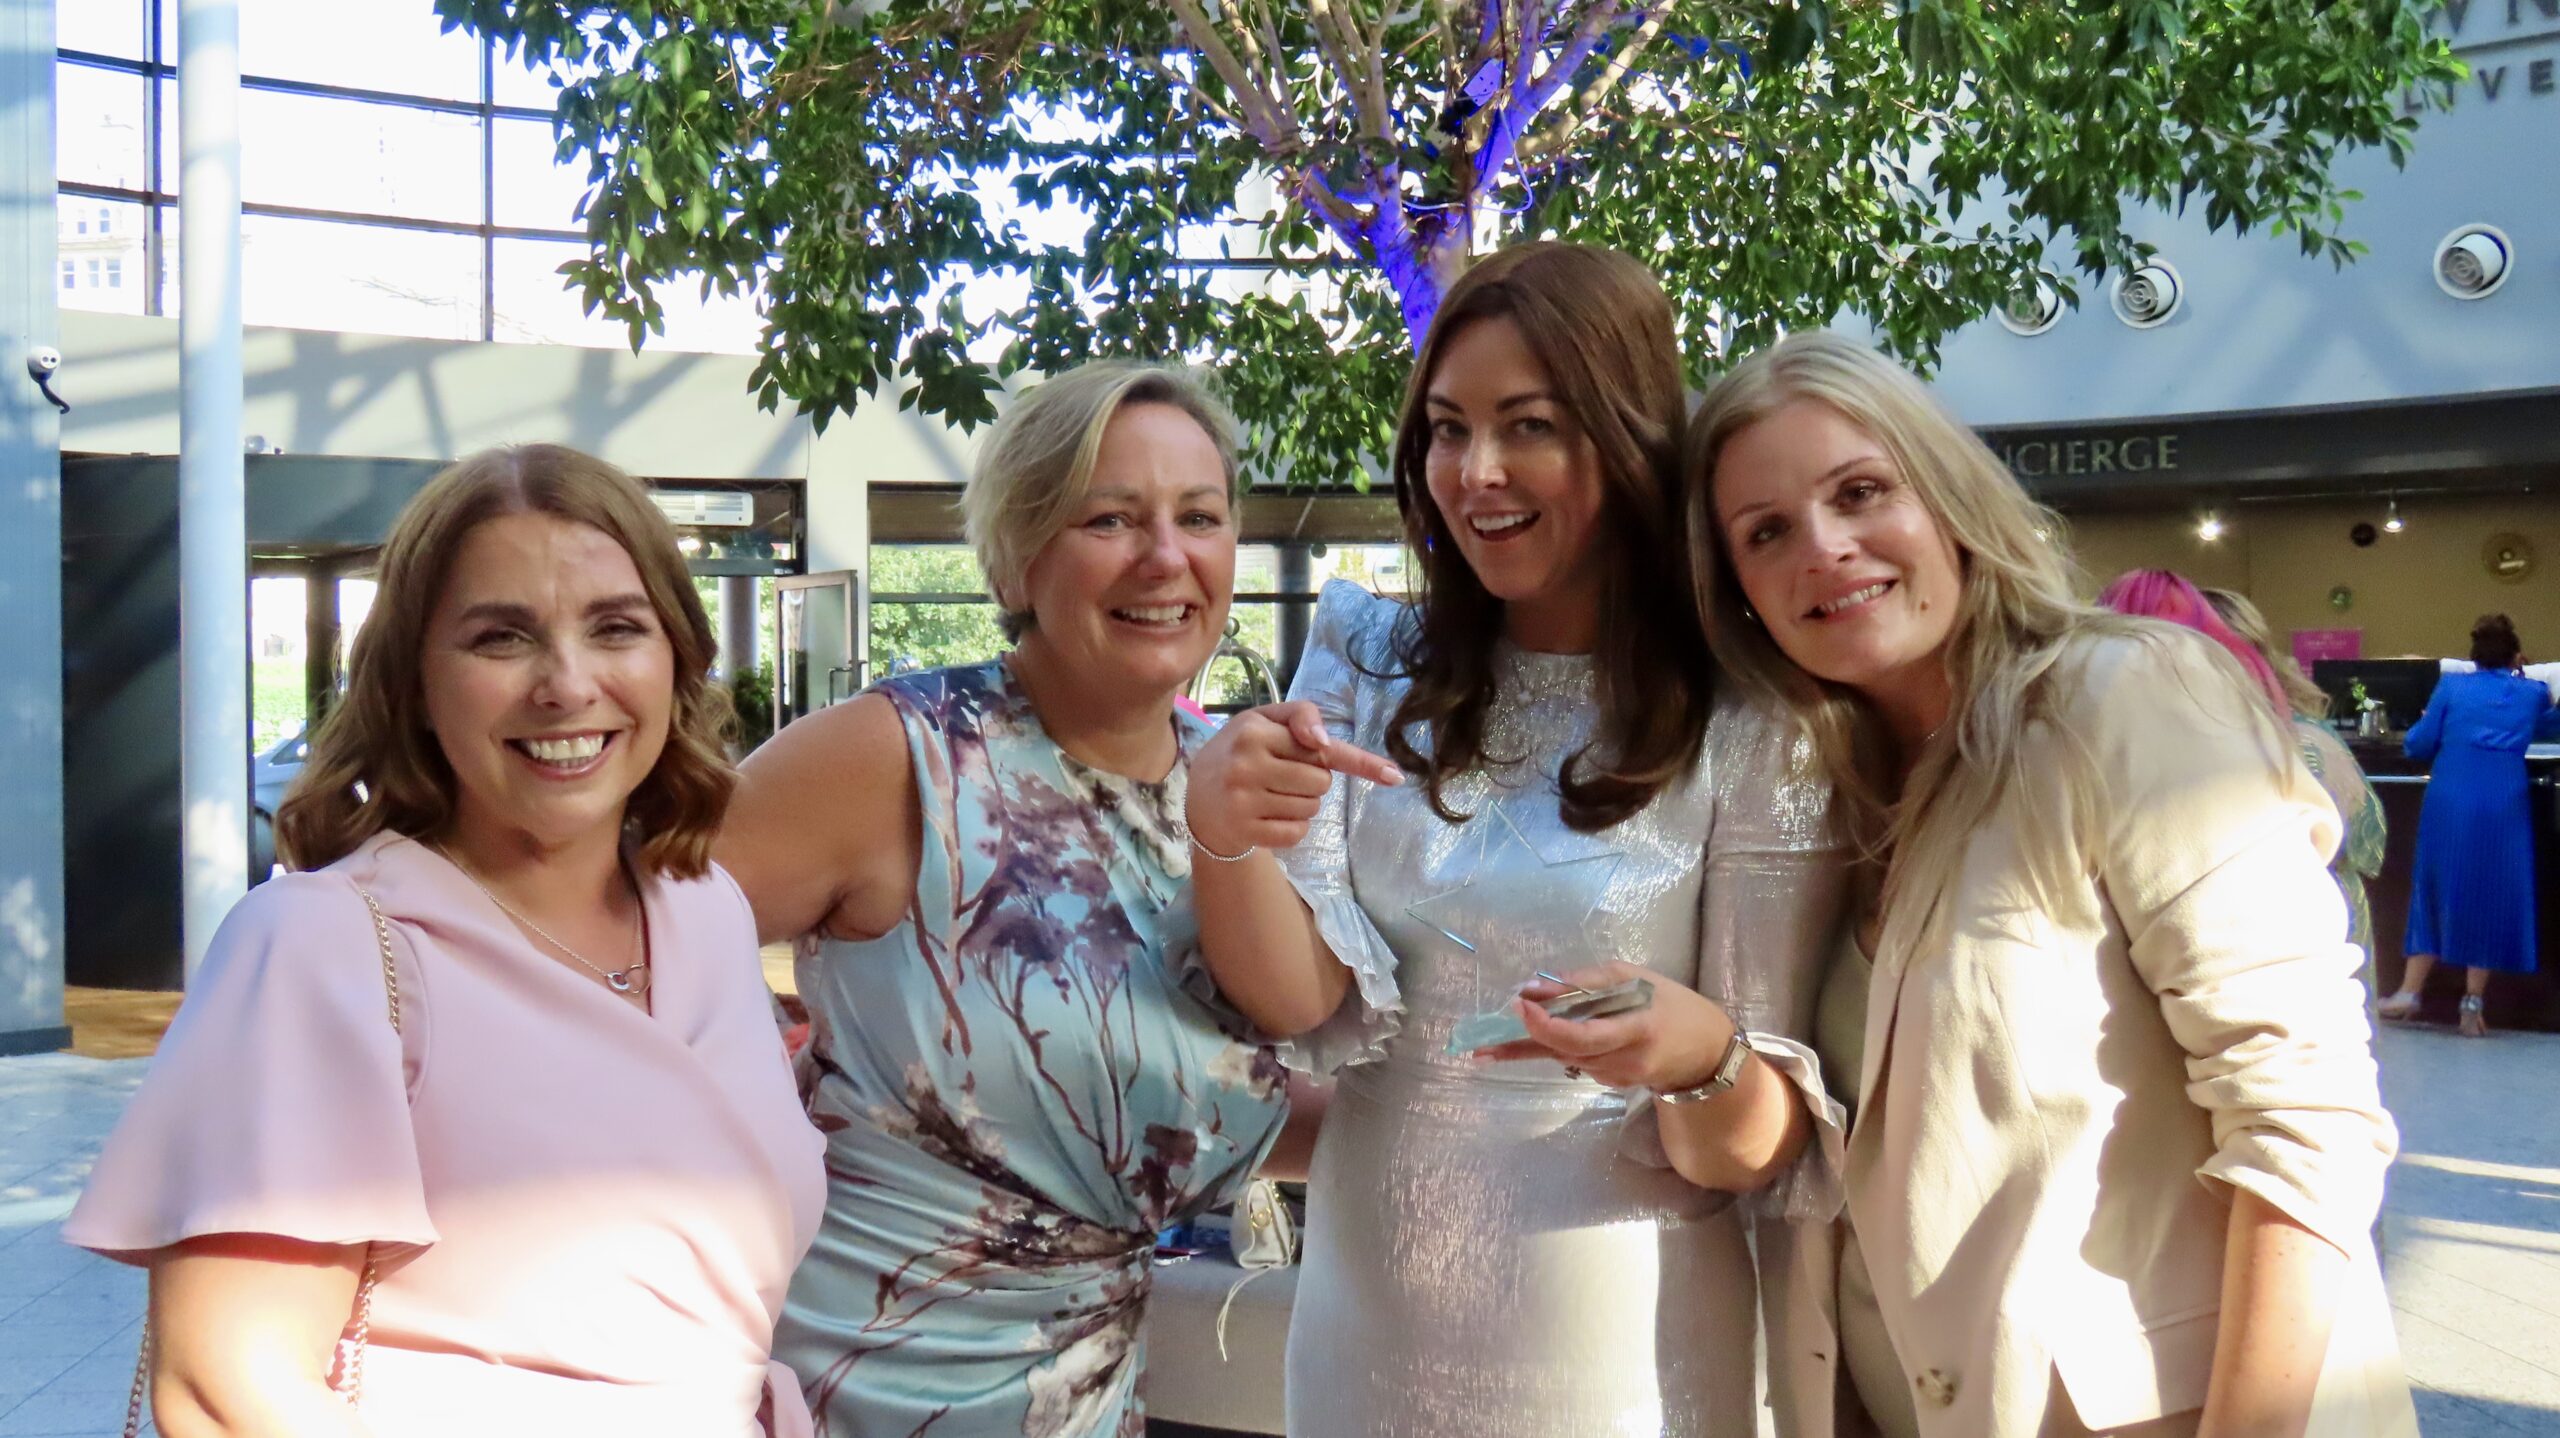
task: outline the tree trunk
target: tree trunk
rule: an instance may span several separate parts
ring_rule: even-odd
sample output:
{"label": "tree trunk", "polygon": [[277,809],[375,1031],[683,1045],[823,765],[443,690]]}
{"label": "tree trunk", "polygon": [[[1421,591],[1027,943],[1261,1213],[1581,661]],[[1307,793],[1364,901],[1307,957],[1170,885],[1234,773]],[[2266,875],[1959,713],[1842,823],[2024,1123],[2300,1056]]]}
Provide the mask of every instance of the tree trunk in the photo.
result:
{"label": "tree trunk", "polygon": [[1418,354],[1427,339],[1442,300],[1467,265],[1473,228],[1469,212],[1459,208],[1417,217],[1406,232],[1410,241],[1396,250],[1379,252],[1378,262],[1398,296],[1412,346]]}

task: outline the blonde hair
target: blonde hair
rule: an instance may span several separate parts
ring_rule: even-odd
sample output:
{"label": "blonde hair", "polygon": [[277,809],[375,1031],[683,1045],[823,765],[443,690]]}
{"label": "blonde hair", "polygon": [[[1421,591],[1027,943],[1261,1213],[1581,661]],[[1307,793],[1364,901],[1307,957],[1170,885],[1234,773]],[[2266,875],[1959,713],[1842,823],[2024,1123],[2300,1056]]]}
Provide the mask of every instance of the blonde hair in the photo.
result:
{"label": "blonde hair", "polygon": [[[1961,859],[1966,837],[1987,817],[2008,785],[2022,776],[2027,730],[2058,715],[2056,670],[2075,640],[2090,633],[2164,630],[2086,604],[2059,517],[2026,494],[2000,460],[1917,379],[1869,347],[1832,332],[1794,335],[1736,364],[1706,395],[1690,424],[1684,460],[1698,606],[1720,667],[1754,696],[1792,716],[1810,738],[1885,908],[1902,892],[1931,893]],[[1712,489],[1725,443],[1749,426],[1800,399],[1824,403],[1871,436],[1960,555],[1961,591],[1943,657],[1953,700],[1943,741],[1928,744],[1898,795],[1893,793],[1887,742],[1875,712],[1849,688],[1813,677],[1788,658],[1751,614],[1733,571]],[[2030,836],[2027,853],[2058,853],[2062,849],[2048,836]],[[2086,798],[2094,775],[2064,776],[2076,798]]]}
{"label": "blonde hair", "polygon": [[674,655],[674,696],[667,743],[656,765],[626,802],[626,822],[638,837],[637,861],[644,870],[686,878],[701,876],[736,781],[721,742],[732,715],[727,690],[709,681],[717,641],[668,521],[640,482],[602,460],[559,445],[533,444],[480,451],[444,469],[403,508],[382,551],[376,600],[350,651],[347,693],[315,734],[307,762],[277,811],[277,851],[290,868],[310,870],[335,862],[381,830],[431,842],[454,816],[456,778],[426,719],[421,674],[426,631],[458,555],[471,533],[488,520],[515,514],[542,514],[598,528],[628,552]]}
{"label": "blonde hair", "polygon": [[1086,500],[1103,435],[1113,418],[1128,405],[1167,404],[1190,416],[1208,435],[1219,454],[1230,499],[1241,497],[1236,424],[1227,408],[1192,370],[1119,361],[1097,361],[1058,374],[1026,393],[997,425],[974,468],[962,500],[965,534],[1000,610],[999,622],[1008,641],[1019,639],[1032,623],[1030,612],[1013,608],[1033,559]]}
{"label": "blonde hair", "polygon": [[2202,592],[2207,602],[2235,636],[2256,650],[2269,666],[2284,697],[2295,714],[2314,719],[2326,718],[2331,702],[2327,693],[2306,675],[2293,657],[2275,646],[2272,629],[2262,612],[2246,597],[2232,590],[2205,587]]}

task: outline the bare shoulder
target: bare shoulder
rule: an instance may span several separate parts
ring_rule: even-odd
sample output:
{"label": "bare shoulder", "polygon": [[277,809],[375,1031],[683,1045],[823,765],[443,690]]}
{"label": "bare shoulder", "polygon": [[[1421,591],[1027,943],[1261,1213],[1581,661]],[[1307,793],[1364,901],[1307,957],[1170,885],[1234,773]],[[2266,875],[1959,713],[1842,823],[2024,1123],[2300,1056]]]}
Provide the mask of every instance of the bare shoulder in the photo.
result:
{"label": "bare shoulder", "polygon": [[875,691],[803,718],[779,732],[747,759],[714,855],[747,895],[765,940],[794,937],[822,926],[862,928],[883,894],[903,891],[914,873],[920,807],[901,720],[893,700]]}

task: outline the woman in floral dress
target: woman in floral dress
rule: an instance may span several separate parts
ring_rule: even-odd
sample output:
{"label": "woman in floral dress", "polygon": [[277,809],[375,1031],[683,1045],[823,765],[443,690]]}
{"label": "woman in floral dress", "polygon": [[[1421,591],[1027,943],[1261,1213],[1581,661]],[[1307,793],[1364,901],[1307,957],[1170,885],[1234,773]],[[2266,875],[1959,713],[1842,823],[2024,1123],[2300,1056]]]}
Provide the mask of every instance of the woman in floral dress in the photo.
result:
{"label": "woman in floral dress", "polygon": [[825,1438],[1141,1435],[1140,1328],[1157,1230],[1231,1198],[1281,1127],[1284,1075],[1270,1048],[1238,1038],[1165,955],[1192,855],[1180,823],[1189,757],[1209,730],[1172,701],[1213,650],[1229,609],[1235,548],[1232,423],[1195,381],[1173,371],[1096,364],[1050,381],[1021,402],[989,442],[966,496],[969,533],[1017,646],[995,662],[903,675],[783,731],[749,763],[720,854],[752,900],[764,936],[797,940],[799,989],[814,1022],[803,1085],[812,1117],[828,1136],[829,1204],[819,1239],[793,1283],[775,1352],[796,1369]]}

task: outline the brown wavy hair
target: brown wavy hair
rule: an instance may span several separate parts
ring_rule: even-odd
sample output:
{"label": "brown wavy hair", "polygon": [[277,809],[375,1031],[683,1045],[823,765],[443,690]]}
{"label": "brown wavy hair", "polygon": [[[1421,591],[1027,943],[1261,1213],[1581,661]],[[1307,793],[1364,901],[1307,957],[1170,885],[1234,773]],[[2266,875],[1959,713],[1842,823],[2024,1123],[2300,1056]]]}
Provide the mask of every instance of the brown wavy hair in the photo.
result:
{"label": "brown wavy hair", "polygon": [[275,825],[278,853],[290,868],[306,870],[332,864],[384,829],[430,843],[445,832],[453,817],[456,779],[426,719],[421,674],[426,629],[464,542],[481,523],[513,514],[543,514],[602,530],[628,553],[673,648],[675,693],[667,744],[653,770],[628,799],[625,822],[642,869],[684,879],[701,876],[736,781],[722,744],[733,714],[726,689],[709,681],[717,640],[669,524],[640,482],[608,463],[562,445],[532,444],[482,450],[446,468],[403,508],[381,553],[376,600],[351,649],[346,695],[317,731],[306,763],[278,810]]}
{"label": "brown wavy hair", "polygon": [[[1410,683],[1388,730],[1387,755],[1424,779],[1431,807],[1447,822],[1461,822],[1443,796],[1443,782],[1484,762],[1512,762],[1523,756],[1487,755],[1485,725],[1494,689],[1495,646],[1503,632],[1503,604],[1474,575],[1430,493],[1424,470],[1431,439],[1428,388],[1454,336],[1476,322],[1508,318],[1543,365],[1562,406],[1595,445],[1602,495],[1597,541],[1609,550],[1596,655],[1598,717],[1591,743],[1567,758],[1558,775],[1562,817],[1579,832],[1601,831],[1635,814],[1694,764],[1707,726],[1712,673],[1705,640],[1688,596],[1691,584],[1677,484],[1679,445],[1686,407],[1674,312],[1657,279],[1644,265],[1617,250],[1536,241],[1503,249],[1474,264],[1447,293],[1411,374],[1391,458],[1397,496],[1420,577],[1413,622],[1398,626],[1393,658]],[[1428,754],[1406,736],[1412,724],[1428,732]]]}

